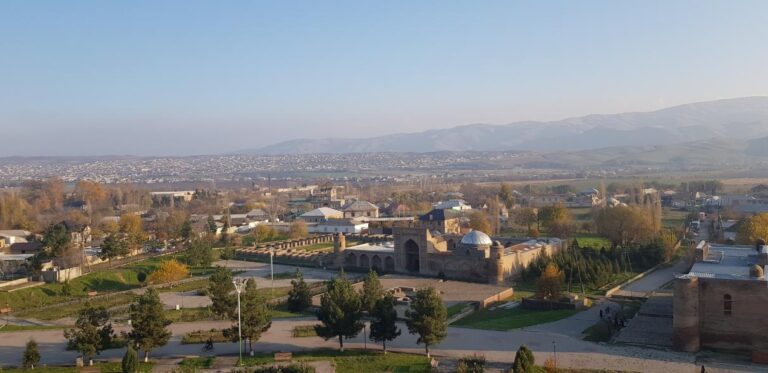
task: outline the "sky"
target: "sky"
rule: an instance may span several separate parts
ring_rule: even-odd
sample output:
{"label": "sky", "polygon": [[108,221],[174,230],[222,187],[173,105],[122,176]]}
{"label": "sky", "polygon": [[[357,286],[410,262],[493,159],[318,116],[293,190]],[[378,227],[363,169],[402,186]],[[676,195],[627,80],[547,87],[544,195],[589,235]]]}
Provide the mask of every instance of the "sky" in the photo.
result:
{"label": "sky", "polygon": [[682,103],[768,94],[768,1],[610,1],[422,1],[418,0],[358,1],[242,1],[150,0],[118,1],[2,0],[0,10],[0,156],[69,155],[183,155],[222,153],[258,147],[289,139],[313,137],[365,137],[478,123],[502,124],[525,120],[552,120],[589,114],[653,110]]}

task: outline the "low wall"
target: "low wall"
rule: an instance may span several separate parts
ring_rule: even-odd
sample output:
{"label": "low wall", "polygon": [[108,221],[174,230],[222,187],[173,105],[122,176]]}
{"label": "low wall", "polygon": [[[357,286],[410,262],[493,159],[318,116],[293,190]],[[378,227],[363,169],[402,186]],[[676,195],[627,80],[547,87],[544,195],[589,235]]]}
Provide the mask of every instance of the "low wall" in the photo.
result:
{"label": "low wall", "polygon": [[28,278],[22,278],[10,281],[0,282],[0,288],[5,288],[19,285],[24,284],[28,282]]}
{"label": "low wall", "polygon": [[487,308],[490,304],[501,301],[510,297],[514,294],[514,288],[509,288],[498,293],[492,296],[485,299],[479,303],[479,309],[483,309]]}

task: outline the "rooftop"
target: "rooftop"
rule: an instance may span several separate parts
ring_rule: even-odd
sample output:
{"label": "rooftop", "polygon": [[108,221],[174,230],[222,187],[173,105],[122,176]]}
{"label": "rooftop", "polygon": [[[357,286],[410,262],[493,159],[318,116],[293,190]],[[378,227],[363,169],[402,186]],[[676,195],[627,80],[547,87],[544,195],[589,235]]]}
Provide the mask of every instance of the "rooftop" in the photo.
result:
{"label": "rooftop", "polygon": [[366,243],[346,248],[348,250],[365,251],[376,252],[380,252],[393,253],[395,248],[394,247],[394,242],[390,242],[378,243]]}
{"label": "rooftop", "polygon": [[725,245],[710,245],[709,254],[705,260],[694,264],[689,274],[691,276],[707,278],[734,279],[739,280],[751,280],[749,273],[751,266],[757,263],[757,253],[753,247],[749,246]]}

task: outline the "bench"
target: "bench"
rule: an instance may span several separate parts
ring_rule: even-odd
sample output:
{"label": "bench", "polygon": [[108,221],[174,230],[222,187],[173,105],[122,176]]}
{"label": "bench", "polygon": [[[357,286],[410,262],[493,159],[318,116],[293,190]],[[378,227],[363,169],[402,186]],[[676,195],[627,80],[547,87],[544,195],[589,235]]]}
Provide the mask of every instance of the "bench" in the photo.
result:
{"label": "bench", "polygon": [[276,352],[274,355],[274,361],[276,362],[291,361],[292,359],[292,353],[290,352]]}

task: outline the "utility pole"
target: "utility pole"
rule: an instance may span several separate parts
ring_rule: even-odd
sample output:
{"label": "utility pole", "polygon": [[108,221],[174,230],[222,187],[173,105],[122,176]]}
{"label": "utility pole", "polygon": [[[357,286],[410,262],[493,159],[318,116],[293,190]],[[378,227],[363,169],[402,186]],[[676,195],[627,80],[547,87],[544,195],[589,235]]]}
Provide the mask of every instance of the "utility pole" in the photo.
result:
{"label": "utility pole", "polygon": [[241,316],[241,306],[240,295],[247,281],[243,278],[236,278],[232,280],[235,287],[237,294],[237,302],[238,324],[238,333],[239,341],[238,339],[239,354],[239,358],[238,365],[242,367],[242,339]]}

